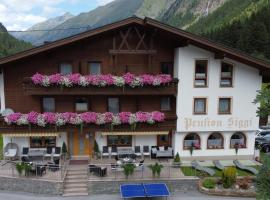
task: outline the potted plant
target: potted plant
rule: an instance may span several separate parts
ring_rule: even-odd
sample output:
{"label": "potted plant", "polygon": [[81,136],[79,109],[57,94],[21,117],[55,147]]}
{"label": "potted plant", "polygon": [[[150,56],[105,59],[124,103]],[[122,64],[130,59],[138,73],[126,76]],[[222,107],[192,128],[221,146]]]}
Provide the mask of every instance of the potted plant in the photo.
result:
{"label": "potted plant", "polygon": [[173,167],[180,167],[181,163],[181,161],[178,151],[174,158],[173,163]]}
{"label": "potted plant", "polygon": [[238,155],[239,145],[237,142],[234,146],[235,151],[236,155]]}
{"label": "potted plant", "polygon": [[194,148],[194,143],[192,143],[189,149],[191,157],[193,154],[193,153],[195,146]]}
{"label": "potted plant", "polygon": [[62,155],[63,153],[64,160],[66,160],[68,152],[67,149],[66,143],[64,142],[63,141],[62,148]]}
{"label": "potted plant", "polygon": [[21,176],[24,169],[23,163],[16,163],[16,169],[19,175],[20,176]]}
{"label": "potted plant", "polygon": [[129,179],[127,178],[133,174],[136,167],[134,164],[128,163],[130,164],[126,164],[122,166],[124,174],[126,179]]}
{"label": "potted plant", "polygon": [[152,164],[148,166],[151,170],[152,172],[152,176],[155,177],[156,177],[157,174],[157,177],[160,177],[161,171],[163,167],[163,165],[156,163],[154,164]]}
{"label": "potted plant", "polygon": [[31,165],[26,163],[21,163],[23,164],[23,168],[25,173],[25,176],[29,176],[30,174],[31,169]]}
{"label": "potted plant", "polygon": [[100,152],[99,147],[95,139],[94,144],[94,153],[96,157],[97,160],[100,156]]}

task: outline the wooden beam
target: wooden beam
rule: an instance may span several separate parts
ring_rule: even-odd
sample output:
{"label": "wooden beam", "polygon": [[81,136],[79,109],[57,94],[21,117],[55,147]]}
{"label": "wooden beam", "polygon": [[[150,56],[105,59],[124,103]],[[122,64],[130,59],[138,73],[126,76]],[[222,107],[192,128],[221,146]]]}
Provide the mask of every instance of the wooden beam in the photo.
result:
{"label": "wooden beam", "polygon": [[122,37],[122,41],[118,49],[121,50],[123,48],[124,44],[126,45],[128,49],[130,49],[127,39],[129,35],[131,28],[132,27],[129,27],[125,34],[121,31],[123,30],[118,31],[120,32],[121,39]]}
{"label": "wooden beam", "polygon": [[189,45],[190,43],[190,41],[188,40],[184,40],[180,41],[177,45],[179,47],[185,47]]}
{"label": "wooden beam", "polygon": [[110,52],[108,53],[113,54],[147,54],[145,55],[150,54],[155,54],[158,52],[155,50],[114,50],[112,49],[108,51]]}
{"label": "wooden beam", "polygon": [[215,59],[221,59],[221,60],[225,58],[226,57],[226,53],[222,52],[217,52],[219,53],[215,53],[215,57],[214,55]]}

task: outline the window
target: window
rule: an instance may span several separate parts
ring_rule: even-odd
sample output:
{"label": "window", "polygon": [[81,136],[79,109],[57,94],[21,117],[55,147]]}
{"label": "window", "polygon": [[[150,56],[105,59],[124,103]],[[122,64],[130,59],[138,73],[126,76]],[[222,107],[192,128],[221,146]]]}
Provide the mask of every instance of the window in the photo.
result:
{"label": "window", "polygon": [[220,86],[223,87],[232,87],[233,83],[232,84],[233,80],[233,65],[228,63],[222,62],[221,65],[221,73]]}
{"label": "window", "polygon": [[162,97],[161,100],[161,110],[166,111],[171,110],[171,101],[170,97]]}
{"label": "window", "polygon": [[194,83],[195,87],[207,87],[207,69],[208,61],[206,60],[196,60],[195,63],[195,76]]}
{"label": "window", "polygon": [[61,63],[60,66],[60,73],[63,75],[71,74],[72,72],[72,65],[69,63]]}
{"label": "window", "polygon": [[115,113],[113,114],[119,113],[120,109],[119,102],[119,98],[108,98],[108,112],[110,112]]}
{"label": "window", "polygon": [[186,135],[184,139],[184,149],[190,149],[190,147],[195,147],[193,148],[198,149],[202,148],[200,146],[200,138],[198,134],[196,133],[190,133]]}
{"label": "window", "polygon": [[43,148],[52,147],[56,147],[56,137],[30,137],[30,148]]}
{"label": "window", "polygon": [[89,74],[93,75],[97,75],[101,74],[101,63],[99,62],[89,62],[88,64],[89,70]]}
{"label": "window", "polygon": [[206,98],[194,98],[194,114],[206,114],[206,100],[207,102]]}
{"label": "window", "polygon": [[88,100],[84,98],[77,98],[75,104],[75,108],[76,112],[81,112],[88,111]]}
{"label": "window", "polygon": [[132,144],[132,136],[128,135],[120,135],[122,136],[118,135],[120,136],[114,135],[110,135],[108,136],[107,137],[107,142],[108,146],[131,146]]}
{"label": "window", "polygon": [[212,133],[208,138],[207,143],[207,148],[210,149],[223,149],[223,135],[222,137],[221,133],[215,132],[216,133]]}
{"label": "window", "polygon": [[42,111],[45,112],[55,112],[55,98],[47,97],[46,97],[42,99]]}
{"label": "window", "polygon": [[238,148],[246,148],[246,138],[244,134],[245,133],[239,132],[234,133],[231,137],[230,144],[230,148],[235,148],[237,144]]}
{"label": "window", "polygon": [[164,62],[162,63],[161,64],[161,73],[164,74],[168,74],[172,76],[173,76],[173,63],[171,62]]}
{"label": "window", "polygon": [[231,114],[231,98],[219,98],[219,108],[218,113],[221,114]]}

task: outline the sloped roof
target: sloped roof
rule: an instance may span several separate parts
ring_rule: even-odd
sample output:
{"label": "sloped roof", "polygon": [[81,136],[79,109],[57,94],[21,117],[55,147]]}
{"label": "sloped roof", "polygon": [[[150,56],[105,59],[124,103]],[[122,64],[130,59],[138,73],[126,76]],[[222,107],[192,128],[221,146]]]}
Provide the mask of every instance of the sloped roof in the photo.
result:
{"label": "sloped roof", "polygon": [[264,61],[237,50],[212,41],[204,37],[199,36],[185,31],[171,26],[160,22],[150,18],[146,18],[142,19],[137,17],[131,17],[126,19],[113,23],[75,35],[49,43],[20,52],[10,56],[5,57],[0,59],[0,66],[14,61],[19,61],[19,60],[27,57],[45,52],[49,50],[76,42],[80,40],[94,36],[99,34],[105,32],[125,26],[131,24],[139,24],[145,26],[149,26],[169,33],[173,34],[177,37],[178,36],[186,41],[190,44],[203,48],[216,53],[225,57],[233,59],[257,68],[263,71],[270,69],[270,64]]}

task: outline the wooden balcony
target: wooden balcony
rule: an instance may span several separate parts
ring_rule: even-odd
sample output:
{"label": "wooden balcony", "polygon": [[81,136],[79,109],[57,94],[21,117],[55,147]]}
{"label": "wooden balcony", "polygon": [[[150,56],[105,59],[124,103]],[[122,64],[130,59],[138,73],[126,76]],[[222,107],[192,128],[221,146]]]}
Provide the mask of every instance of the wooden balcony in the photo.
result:
{"label": "wooden balcony", "polygon": [[62,88],[59,86],[54,86],[46,87],[35,85],[32,82],[30,78],[24,78],[23,85],[23,90],[26,95],[41,95],[39,96],[46,95],[173,95],[177,94],[178,81],[179,80],[175,79],[171,82],[167,84],[159,86],[149,86],[139,87],[135,88],[127,87],[122,88],[113,86],[105,87],[87,86],[89,87],[78,87]]}
{"label": "wooden balcony", "polygon": [[[57,128],[54,126],[38,127],[40,126],[30,126],[32,127],[25,125],[21,126],[17,125],[8,125],[8,124],[4,122],[4,118],[0,116],[0,135],[1,133],[5,133],[34,132],[54,132],[58,131],[61,132],[70,131],[76,129],[80,129],[80,127],[79,126],[71,125],[62,126]],[[166,116],[166,120],[163,122],[153,124],[141,123],[137,123],[135,131],[165,131],[176,130],[176,124],[177,116],[175,115],[168,115],[170,116]],[[94,132],[99,131],[99,132],[106,131],[132,131],[130,125],[126,124],[122,125],[114,126],[113,130],[110,129],[109,125],[85,125],[83,126],[83,130]]]}

